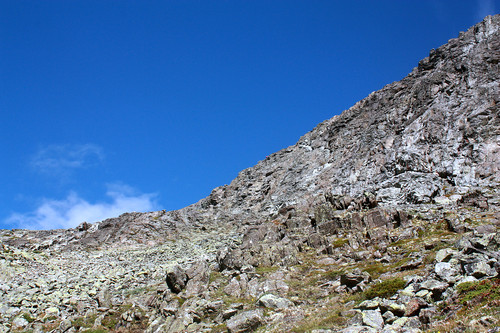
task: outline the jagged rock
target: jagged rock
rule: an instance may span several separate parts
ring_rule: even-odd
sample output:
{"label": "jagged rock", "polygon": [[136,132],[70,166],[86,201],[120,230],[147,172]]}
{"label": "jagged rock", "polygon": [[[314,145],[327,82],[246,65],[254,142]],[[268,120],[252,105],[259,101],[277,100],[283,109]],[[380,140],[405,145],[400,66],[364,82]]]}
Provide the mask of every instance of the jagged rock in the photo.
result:
{"label": "jagged rock", "polygon": [[342,274],[340,279],[341,285],[345,285],[350,288],[353,288],[362,282],[370,282],[371,280],[369,273],[356,269],[351,272],[346,274]]}
{"label": "jagged rock", "polygon": [[371,327],[367,326],[350,326],[346,328],[340,331],[340,332],[345,333],[375,333],[379,332],[375,329]]}
{"label": "jagged rock", "polygon": [[380,303],[379,299],[375,299],[371,300],[365,300],[356,307],[362,310],[371,310],[376,309],[379,307]]}
{"label": "jagged rock", "polygon": [[105,288],[98,292],[97,298],[98,306],[102,308],[110,308],[112,305],[111,299],[111,295],[108,289]]}
{"label": "jagged rock", "polygon": [[229,295],[235,297],[240,297],[242,292],[242,287],[241,289],[240,283],[237,277],[233,277],[226,287],[224,288],[224,292]]}
{"label": "jagged rock", "polygon": [[[316,274],[321,285],[312,284],[313,301],[305,295],[293,296],[295,306],[282,311],[270,311],[266,331],[289,331],[293,325],[314,315],[313,307],[328,307],[335,291],[360,292],[371,286],[368,273],[349,270],[353,267],[390,268],[390,272],[380,275],[381,280],[404,274],[398,271],[418,269],[422,276],[408,278],[406,287],[387,300],[380,299],[362,304],[360,313],[344,331],[361,332],[414,332],[420,330],[419,323],[432,324],[437,308],[425,308],[420,298],[429,303],[441,300],[452,303],[459,283],[497,276],[500,268],[499,198],[500,152],[498,145],[499,126],[499,36],[500,16],[496,14],[430,53],[407,77],[372,94],[340,115],[321,123],[292,146],[271,155],[253,167],[243,171],[230,184],[214,189],[208,197],[180,210],[169,212],[129,213],[93,224],[84,223],[73,229],[44,231],[0,230],[0,332],[19,326],[19,330],[38,332],[60,322],[60,331],[75,332],[84,328],[66,327],[89,317],[97,330],[107,316],[120,319],[115,330],[158,332],[208,331],[227,321],[229,331],[250,331],[265,321],[261,312],[255,312],[255,299],[265,299],[267,294],[285,295],[303,271],[305,280]],[[245,304],[225,308],[226,297],[221,291],[229,280],[226,291],[233,296],[247,298]],[[428,262],[435,248],[451,247],[454,242],[457,250],[444,249],[436,254],[436,263]],[[471,329],[481,329],[489,320],[475,321]],[[457,234],[441,233],[444,228],[464,236],[456,243]],[[281,266],[276,273],[266,272],[268,266]],[[415,255],[407,257],[408,251],[415,251]],[[330,260],[320,260],[326,254]]]}
{"label": "jagged rock", "polygon": [[406,310],[403,316],[410,317],[418,315],[421,309],[428,306],[426,302],[419,298],[414,298],[408,302],[405,307],[406,307]]}
{"label": "jagged rock", "polygon": [[454,283],[462,277],[460,276],[461,272],[460,268],[448,262],[438,262],[435,266],[435,273],[443,280],[449,283]]}
{"label": "jagged rock", "polygon": [[384,311],[383,317],[384,321],[386,324],[390,324],[394,322],[398,317],[394,315],[394,313],[390,311],[386,311],[385,313]]}
{"label": "jagged rock", "polygon": [[204,260],[200,260],[191,266],[186,272],[188,280],[185,287],[186,289],[186,296],[192,296],[197,295],[201,293],[206,290],[209,280],[209,268],[208,263]]}
{"label": "jagged rock", "polygon": [[294,305],[293,302],[292,302],[285,298],[276,296],[272,294],[268,294],[261,296],[258,301],[259,304],[265,307],[270,308],[281,309],[288,308]]}
{"label": "jagged rock", "polygon": [[382,329],[384,325],[384,321],[379,309],[376,310],[368,310],[362,311],[362,318],[363,324],[371,327],[378,330]]}
{"label": "jagged rock", "polygon": [[453,256],[453,255],[457,254],[457,252],[451,249],[447,248],[446,249],[442,249],[437,252],[436,255],[435,259],[438,263],[441,262],[448,262]]}
{"label": "jagged rock", "polygon": [[419,315],[419,319],[423,324],[427,324],[431,323],[432,319],[437,313],[437,311],[435,307],[428,307],[430,308],[425,308],[421,309]]}
{"label": "jagged rock", "polygon": [[478,262],[465,265],[464,268],[467,274],[476,278],[481,278],[486,276],[490,276],[492,277],[497,275],[497,274],[496,270],[492,268],[489,264],[483,261]]}
{"label": "jagged rock", "polygon": [[448,287],[448,283],[438,281],[438,280],[433,279],[429,279],[425,281],[420,285],[420,289],[426,289],[435,292],[442,292]]}
{"label": "jagged rock", "polygon": [[232,317],[227,321],[227,327],[230,333],[238,333],[249,332],[253,331],[258,327],[264,323],[262,311],[258,309],[256,310],[246,311]]}
{"label": "jagged rock", "polygon": [[175,265],[175,266],[170,267],[167,269],[166,276],[166,282],[168,286],[172,292],[177,293],[181,292],[185,287],[188,280],[188,277],[186,273],[179,265]]}

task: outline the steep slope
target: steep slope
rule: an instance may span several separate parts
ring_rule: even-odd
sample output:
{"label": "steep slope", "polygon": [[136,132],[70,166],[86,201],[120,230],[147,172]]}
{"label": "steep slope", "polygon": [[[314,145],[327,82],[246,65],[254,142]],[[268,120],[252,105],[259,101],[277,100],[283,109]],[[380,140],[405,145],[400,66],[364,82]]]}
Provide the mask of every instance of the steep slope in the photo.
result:
{"label": "steep slope", "polygon": [[433,197],[466,187],[480,186],[494,189],[498,186],[500,161],[499,142],[499,76],[500,42],[498,36],[499,16],[491,17],[442,47],[434,50],[403,80],[390,84],[369,96],[338,116],[324,122],[301,138],[297,144],[270,156],[256,166],[243,171],[229,186],[216,189],[210,197],[200,203],[201,207],[212,206],[235,215],[250,213],[258,218],[276,213],[279,207],[304,204],[307,198],[321,193],[357,197],[368,191],[375,195],[378,202],[384,204],[423,203],[432,201]]}
{"label": "steep slope", "polygon": [[231,184],[214,189],[210,196],[195,204],[178,211],[165,213],[160,219],[178,227],[187,226],[208,226],[213,223],[256,224],[275,218],[282,211],[294,210],[296,214],[302,212],[302,219],[310,215],[307,208],[317,201],[329,200],[335,205],[345,208],[358,205],[368,199],[380,205],[416,204],[432,202],[436,197],[464,194],[479,188],[484,195],[498,198],[500,174],[499,63],[500,58],[499,15],[487,19],[433,51],[403,80],[388,85],[381,90],[373,93],[340,115],[327,120],[305,135],[294,145],[271,155],[253,167],[242,171]]}
{"label": "steep slope", "polygon": [[431,53],[407,77],[373,93],[343,113],[318,125],[294,145],[271,155],[253,167],[242,171],[231,184],[214,189],[208,197],[180,210],[125,214],[93,224],[83,223],[74,229],[41,231],[0,230],[0,332],[240,332],[416,332],[429,331],[486,332],[498,330],[500,307],[500,237],[499,228],[500,132],[499,109],[500,14],[485,20]]}
{"label": "steep slope", "polygon": [[[143,243],[156,243],[178,229],[201,227],[228,223],[234,227],[240,224],[257,224],[277,217],[280,211],[294,210],[295,214],[300,213],[304,224],[310,214],[308,209],[313,203],[328,200],[335,206],[346,208],[367,201],[384,206],[430,203],[437,197],[465,194],[479,188],[483,194],[497,198],[500,178],[499,62],[500,58],[499,19],[497,15],[485,20],[446,44],[430,52],[407,77],[371,94],[340,115],[325,121],[304,136],[294,145],[269,156],[255,166],[242,171],[230,184],[214,189],[210,196],[178,211],[126,215],[99,224],[82,236],[72,237],[74,241],[87,245],[97,243],[120,244],[137,242],[138,236]],[[47,237],[38,232],[32,237]]]}

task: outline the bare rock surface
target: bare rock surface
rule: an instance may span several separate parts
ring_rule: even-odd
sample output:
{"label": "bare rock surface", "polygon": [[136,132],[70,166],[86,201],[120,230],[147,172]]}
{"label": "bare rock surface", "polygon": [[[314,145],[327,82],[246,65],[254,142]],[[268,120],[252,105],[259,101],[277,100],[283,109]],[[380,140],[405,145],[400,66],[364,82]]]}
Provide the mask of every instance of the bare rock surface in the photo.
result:
{"label": "bare rock surface", "polygon": [[93,224],[85,222],[71,230],[0,230],[0,332],[252,332],[258,330],[268,332],[351,332],[494,331],[498,325],[500,282],[499,184],[500,176],[500,88],[500,15],[490,16],[446,44],[430,52],[407,77],[373,93],[343,113],[321,123],[292,146],[271,155],[253,167],[242,171],[230,184],[214,189],[208,197],[180,210],[125,214]]}

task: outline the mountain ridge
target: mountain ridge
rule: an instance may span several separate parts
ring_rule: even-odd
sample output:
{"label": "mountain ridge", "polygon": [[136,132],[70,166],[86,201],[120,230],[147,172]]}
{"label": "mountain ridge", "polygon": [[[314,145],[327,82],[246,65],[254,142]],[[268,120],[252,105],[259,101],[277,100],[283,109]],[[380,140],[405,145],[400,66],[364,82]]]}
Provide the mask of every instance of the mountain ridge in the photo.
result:
{"label": "mountain ridge", "polygon": [[[163,213],[165,226],[186,227],[212,223],[216,220],[229,222],[242,221],[252,225],[274,218],[282,207],[307,205],[320,195],[360,199],[366,193],[373,195],[379,204],[392,206],[400,204],[432,202],[434,197],[448,195],[454,190],[464,195],[468,187],[480,186],[496,190],[500,181],[500,156],[498,138],[500,131],[497,105],[500,99],[497,87],[499,49],[497,16],[489,17],[439,48],[433,50],[404,79],[389,84],[368,96],[340,114],[322,122],[299,139],[297,143],[270,155],[252,167],[242,170],[230,184],[215,188],[208,197],[179,210]],[[470,94],[480,89],[487,98],[483,100]],[[108,225],[116,219],[109,219],[97,229]],[[476,129],[487,128],[486,133],[475,133]],[[446,132],[446,137],[439,137],[438,132]],[[471,90],[467,86],[473,82],[475,89]],[[489,124],[481,124],[485,118]],[[443,190],[446,186],[454,189]]]}
{"label": "mountain ridge", "polygon": [[500,88],[500,15],[491,16],[428,54],[407,77],[374,92],[341,114],[319,124],[291,146],[277,152],[240,173],[230,184],[215,188],[208,197],[179,210],[126,214],[92,224],[84,222],[76,228],[61,230],[0,230],[0,333],[32,330],[38,332],[253,332],[374,332],[471,331],[493,332],[498,323],[500,224],[500,122],[499,118]]}

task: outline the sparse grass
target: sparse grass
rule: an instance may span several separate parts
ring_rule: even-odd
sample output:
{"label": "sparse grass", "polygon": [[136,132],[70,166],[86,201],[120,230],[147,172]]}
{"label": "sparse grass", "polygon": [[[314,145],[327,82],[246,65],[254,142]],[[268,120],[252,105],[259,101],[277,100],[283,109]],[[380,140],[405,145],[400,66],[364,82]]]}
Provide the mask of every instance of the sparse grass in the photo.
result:
{"label": "sparse grass", "polygon": [[25,313],[22,315],[25,320],[29,323],[32,323],[35,319],[32,317],[31,316],[29,313]]}
{"label": "sparse grass", "polygon": [[328,280],[334,280],[338,278],[338,277],[344,273],[344,271],[342,270],[337,270],[333,269],[335,270],[330,270],[322,274],[322,277]]}
{"label": "sparse grass", "polygon": [[211,283],[217,280],[222,278],[223,277],[221,273],[217,271],[211,271],[209,277],[209,283]]}
{"label": "sparse grass", "polygon": [[491,300],[500,300],[500,279],[488,279],[486,280],[471,282],[466,282],[458,285],[457,290],[460,294],[459,299],[460,304],[472,303],[478,303],[487,302]]}
{"label": "sparse grass", "polygon": [[222,324],[217,325],[213,327],[212,326],[211,332],[214,333],[220,333],[227,332],[227,325],[224,323],[220,323]]}
{"label": "sparse grass", "polygon": [[77,329],[82,328],[88,328],[92,327],[97,317],[96,315],[92,315],[90,316],[86,316],[78,317],[72,320],[71,325]]}
{"label": "sparse grass", "polygon": [[348,243],[348,239],[344,238],[339,238],[337,239],[331,243],[331,246],[334,248],[340,248],[347,244]]}
{"label": "sparse grass", "polygon": [[102,321],[102,325],[108,329],[114,329],[117,325],[119,321],[120,317],[120,313],[115,313],[117,314],[108,315],[104,317]]}
{"label": "sparse grass", "polygon": [[[469,333],[486,331],[485,327],[471,324],[473,320],[485,316],[491,316],[497,320],[498,325],[498,315],[500,312],[500,278],[471,282],[463,283],[457,286],[458,297],[450,300],[438,308],[441,312],[441,315],[437,316],[434,324],[430,332],[450,332],[459,330],[462,332]],[[450,308],[454,316],[449,317]],[[461,323],[469,323],[466,327]]]}
{"label": "sparse grass", "polygon": [[256,267],[256,273],[261,275],[268,274],[276,272],[279,268],[278,266],[258,266],[260,267]]}
{"label": "sparse grass", "polygon": [[304,333],[309,332],[315,329],[326,329],[337,328],[346,324],[349,318],[343,315],[342,316],[343,307],[338,305],[333,305],[325,309],[321,309],[320,311],[314,312],[295,327],[290,331],[296,333]]}

